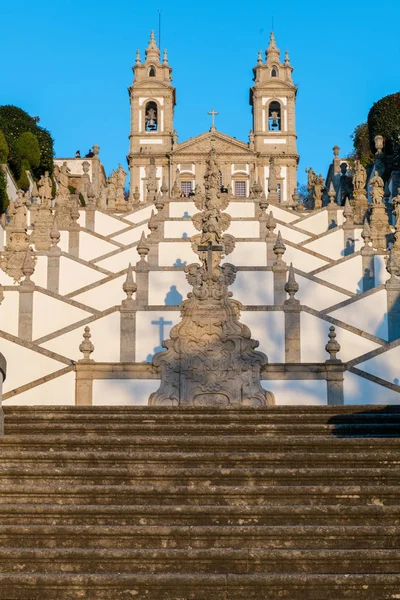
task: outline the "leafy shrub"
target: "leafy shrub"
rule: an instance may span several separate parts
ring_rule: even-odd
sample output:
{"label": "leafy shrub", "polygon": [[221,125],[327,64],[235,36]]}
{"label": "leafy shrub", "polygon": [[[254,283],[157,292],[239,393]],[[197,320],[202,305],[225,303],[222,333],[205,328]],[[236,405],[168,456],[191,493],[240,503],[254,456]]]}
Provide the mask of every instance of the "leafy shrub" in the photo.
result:
{"label": "leafy shrub", "polygon": [[362,165],[366,167],[374,160],[374,156],[370,148],[368,122],[362,123],[355,128],[352,135],[354,151],[350,158],[354,159],[355,158],[359,159]]}
{"label": "leafy shrub", "polygon": [[5,137],[2,131],[0,131],[0,164],[6,164],[8,160],[9,151],[7,142]]}
{"label": "leafy shrub", "polygon": [[16,143],[17,149],[22,159],[27,161],[31,170],[36,167],[40,166],[40,162],[41,154],[39,144],[37,137],[30,131],[26,131],[20,135]]}
{"label": "leafy shrub", "polygon": [[6,209],[7,208],[9,203],[9,199],[7,193],[7,182],[6,175],[2,168],[0,166],[0,212],[3,213]]}
{"label": "leafy shrub", "polygon": [[18,188],[23,189],[21,190],[27,191],[29,188],[30,183],[28,177],[26,173],[27,170],[30,171],[30,165],[27,159],[23,159],[21,163],[21,173],[19,178],[17,181]]}

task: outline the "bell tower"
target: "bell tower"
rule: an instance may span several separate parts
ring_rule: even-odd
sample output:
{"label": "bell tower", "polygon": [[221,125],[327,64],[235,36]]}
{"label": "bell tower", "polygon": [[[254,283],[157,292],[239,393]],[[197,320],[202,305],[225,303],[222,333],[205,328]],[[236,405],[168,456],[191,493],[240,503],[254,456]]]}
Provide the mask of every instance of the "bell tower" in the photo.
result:
{"label": "bell tower", "polygon": [[259,50],[257,64],[253,70],[255,82],[250,92],[250,102],[253,114],[253,126],[252,137],[254,141],[254,148],[260,158],[258,173],[260,180],[264,180],[264,189],[268,194],[269,160],[272,155],[275,159],[279,198],[279,202],[286,203],[290,201],[296,187],[296,174],[299,157],[297,153],[295,115],[297,87],[292,83],[292,68],[287,51],[283,64],[280,59],[280,52],[276,44],[273,31],[270,36],[270,42],[265,54],[265,63]]}
{"label": "bell tower", "polygon": [[130,106],[130,151],[128,157],[130,173],[131,196],[137,186],[143,200],[146,196],[145,183],[145,170],[148,166],[150,156],[154,156],[157,169],[158,191],[162,181],[168,174],[162,170],[167,169],[168,155],[172,150],[173,138],[173,123],[174,109],[176,102],[175,89],[172,85],[172,69],[168,63],[167,51],[164,50],[162,63],[160,59],[160,51],[155,40],[154,32],[152,30],[149,43],[145,53],[145,61],[141,63],[140,50],[137,51],[135,64],[132,68],[134,75],[132,84],[129,88]]}

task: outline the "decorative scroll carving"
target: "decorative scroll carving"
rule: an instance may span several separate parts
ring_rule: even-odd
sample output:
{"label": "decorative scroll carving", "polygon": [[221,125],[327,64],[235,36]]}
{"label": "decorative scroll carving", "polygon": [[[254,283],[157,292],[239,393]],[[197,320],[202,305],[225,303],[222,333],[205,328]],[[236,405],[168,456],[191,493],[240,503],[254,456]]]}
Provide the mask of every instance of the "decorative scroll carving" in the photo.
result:
{"label": "decorative scroll carving", "polygon": [[167,352],[159,352],[153,359],[153,364],[160,366],[162,378],[159,390],[151,395],[149,405],[182,405],[186,404],[219,406],[232,405],[260,406],[274,403],[273,394],[263,389],[260,383],[260,367],[267,362],[267,357],[254,349],[260,344],[251,338],[249,327],[239,322],[241,304],[233,298],[227,287],[235,281],[236,268],[230,263],[221,264],[222,258],[234,249],[234,238],[224,232],[230,225],[230,216],[222,212],[229,203],[228,195],[219,193],[218,168],[214,149],[208,155],[205,179],[205,195],[196,195],[193,200],[202,211],[192,217],[195,226],[201,233],[192,237],[192,247],[202,262],[188,265],[185,269],[187,279],[193,290],[181,304],[181,322],[172,328],[169,340],[162,343]]}

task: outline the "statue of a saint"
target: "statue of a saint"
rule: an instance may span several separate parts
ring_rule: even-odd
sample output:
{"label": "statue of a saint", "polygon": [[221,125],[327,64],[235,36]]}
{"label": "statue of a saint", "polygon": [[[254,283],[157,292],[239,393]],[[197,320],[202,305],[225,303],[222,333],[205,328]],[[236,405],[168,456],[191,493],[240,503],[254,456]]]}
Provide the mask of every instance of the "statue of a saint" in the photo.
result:
{"label": "statue of a saint", "polygon": [[384,183],[382,178],[377,170],[375,170],[374,176],[370,179],[369,184],[371,188],[371,196],[374,204],[381,204],[384,196]]}
{"label": "statue of a saint", "polygon": [[42,175],[38,183],[38,193],[41,200],[41,204],[44,206],[49,207],[51,206],[52,194],[52,184],[51,179],[47,170],[44,175]]}
{"label": "statue of a saint", "polygon": [[355,162],[354,167],[353,184],[354,190],[364,189],[366,184],[367,176],[366,170],[365,169],[358,159],[356,159]]}
{"label": "statue of a saint", "polygon": [[313,186],[313,190],[314,208],[321,208],[322,206],[322,195],[324,184],[324,179],[321,174],[315,178]]}

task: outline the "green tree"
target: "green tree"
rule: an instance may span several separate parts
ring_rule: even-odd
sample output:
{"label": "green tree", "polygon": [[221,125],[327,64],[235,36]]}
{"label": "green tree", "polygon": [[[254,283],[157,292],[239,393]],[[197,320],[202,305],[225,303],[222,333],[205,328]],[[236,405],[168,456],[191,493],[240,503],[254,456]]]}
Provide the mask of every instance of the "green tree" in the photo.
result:
{"label": "green tree", "polygon": [[374,156],[370,148],[368,123],[366,122],[360,124],[356,126],[353,133],[350,137],[352,138],[353,142],[354,151],[349,158],[354,159],[356,158],[360,160],[361,164],[366,167],[374,160]]}
{"label": "green tree", "polygon": [[1,213],[5,212],[6,208],[7,208],[9,203],[9,199],[7,193],[7,181],[5,173],[1,167],[0,165],[0,211]]}
{"label": "green tree", "polygon": [[41,154],[38,140],[36,136],[31,131],[26,131],[20,135],[16,143],[16,147],[22,159],[27,161],[27,162],[32,169],[40,165]]}
{"label": "green tree", "polygon": [[384,150],[386,155],[392,155],[394,159],[394,168],[400,168],[400,92],[386,96],[375,103],[370,110],[368,116],[368,124],[370,148],[374,154],[376,151],[374,139],[376,135],[382,135],[385,140],[385,145]]}
{"label": "green tree", "polygon": [[0,131],[0,165],[2,164],[6,164],[8,160],[9,152],[8,145],[5,137],[2,131]]}

